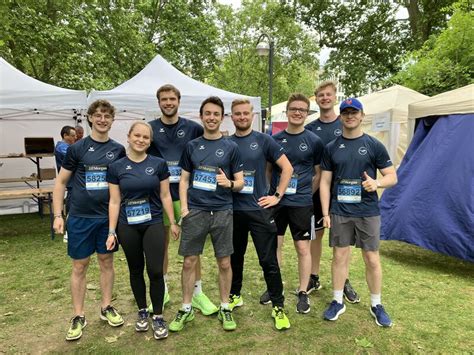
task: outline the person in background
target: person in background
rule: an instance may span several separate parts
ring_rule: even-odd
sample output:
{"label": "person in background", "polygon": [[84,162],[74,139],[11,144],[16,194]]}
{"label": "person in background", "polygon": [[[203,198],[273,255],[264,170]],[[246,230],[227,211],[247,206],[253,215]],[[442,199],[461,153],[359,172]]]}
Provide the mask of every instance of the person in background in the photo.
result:
{"label": "person in background", "polygon": [[57,142],[54,153],[55,157],[56,165],[58,174],[60,170],[67,151],[70,145],[74,144],[76,141],[77,133],[74,127],[70,126],[64,126],[60,132],[62,140]]}
{"label": "person in background", "polygon": [[83,127],[78,125],[78,126],[75,127],[76,133],[76,141],[78,141],[83,138],[84,134],[84,129]]}

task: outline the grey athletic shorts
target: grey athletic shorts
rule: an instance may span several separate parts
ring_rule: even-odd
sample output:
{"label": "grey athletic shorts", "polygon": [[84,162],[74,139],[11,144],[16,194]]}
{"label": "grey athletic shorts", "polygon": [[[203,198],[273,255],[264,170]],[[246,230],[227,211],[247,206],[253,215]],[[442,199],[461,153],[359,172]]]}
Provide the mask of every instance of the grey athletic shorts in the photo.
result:
{"label": "grey athletic shorts", "polygon": [[193,209],[182,219],[182,228],[181,239],[178,253],[182,256],[193,256],[202,254],[206,239],[208,234],[210,234],[214,249],[215,257],[221,257],[230,256],[233,252],[233,242],[232,238],[233,232],[233,210],[213,211],[208,211]]}
{"label": "grey athletic shorts", "polygon": [[380,240],[380,229],[381,223],[380,216],[364,217],[347,217],[331,214],[331,225],[329,241],[330,247],[345,247],[353,245],[366,251],[375,251],[379,250]]}

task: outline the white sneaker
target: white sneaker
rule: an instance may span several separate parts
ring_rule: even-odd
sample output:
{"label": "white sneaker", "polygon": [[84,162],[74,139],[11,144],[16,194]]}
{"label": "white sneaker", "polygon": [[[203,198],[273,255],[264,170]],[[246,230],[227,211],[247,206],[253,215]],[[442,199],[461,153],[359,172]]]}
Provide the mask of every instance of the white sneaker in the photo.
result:
{"label": "white sneaker", "polygon": [[65,232],[63,237],[63,241],[64,243],[68,243],[68,236],[67,232]]}

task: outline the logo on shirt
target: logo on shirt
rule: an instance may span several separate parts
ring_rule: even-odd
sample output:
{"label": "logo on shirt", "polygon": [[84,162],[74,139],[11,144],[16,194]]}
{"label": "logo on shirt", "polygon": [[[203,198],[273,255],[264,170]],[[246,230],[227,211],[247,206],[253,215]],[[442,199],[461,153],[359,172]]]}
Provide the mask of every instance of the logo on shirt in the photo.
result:
{"label": "logo on shirt", "polygon": [[166,132],[165,131],[164,128],[160,128],[159,132],[162,133]]}
{"label": "logo on shirt", "polygon": [[345,145],[344,144],[340,144],[339,147],[339,149],[344,149],[345,147]]}
{"label": "logo on shirt", "polygon": [[106,153],[106,158],[110,160],[114,159],[115,156],[113,152],[111,151],[110,151]]}
{"label": "logo on shirt", "polygon": [[339,129],[335,129],[334,131],[334,135],[336,136],[340,136],[342,134],[342,130],[338,128]]}
{"label": "logo on shirt", "polygon": [[253,150],[257,150],[258,148],[258,143],[256,142],[254,142],[250,144],[250,149]]}
{"label": "logo on shirt", "polygon": [[198,149],[200,150],[204,150],[205,148],[205,146],[204,145],[200,145]]}
{"label": "logo on shirt", "polygon": [[367,152],[367,148],[363,147],[361,147],[358,149],[358,153],[361,155],[366,155],[368,151]]}
{"label": "logo on shirt", "polygon": [[287,143],[287,139],[285,137],[282,141],[282,143]]}
{"label": "logo on shirt", "polygon": [[91,147],[89,147],[88,151],[90,152],[94,152],[95,151],[92,145]]}
{"label": "logo on shirt", "polygon": [[132,170],[132,169],[131,165],[127,165],[125,170]]}
{"label": "logo on shirt", "polygon": [[299,147],[300,151],[307,151],[308,147],[306,143],[305,144],[304,142],[300,144]]}
{"label": "logo on shirt", "polygon": [[148,175],[152,175],[154,172],[154,168],[152,167],[148,167],[145,169],[145,173]]}
{"label": "logo on shirt", "polygon": [[316,127],[318,128],[315,130],[320,131],[323,129],[321,127]]}
{"label": "logo on shirt", "polygon": [[215,153],[216,155],[216,156],[220,158],[224,156],[224,151],[222,149],[218,149],[218,151],[217,149]]}
{"label": "logo on shirt", "polygon": [[185,134],[184,130],[178,130],[177,132],[177,136],[178,138],[182,138],[186,135]]}

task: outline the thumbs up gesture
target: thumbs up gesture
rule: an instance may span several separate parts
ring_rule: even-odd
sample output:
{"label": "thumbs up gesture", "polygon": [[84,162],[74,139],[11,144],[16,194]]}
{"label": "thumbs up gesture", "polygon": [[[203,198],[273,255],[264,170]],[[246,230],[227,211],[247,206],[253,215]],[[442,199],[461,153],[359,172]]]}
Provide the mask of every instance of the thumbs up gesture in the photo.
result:
{"label": "thumbs up gesture", "polygon": [[373,192],[377,190],[378,186],[378,184],[377,180],[373,179],[368,175],[366,171],[364,171],[363,174],[362,179],[363,177],[362,186],[366,192]]}
{"label": "thumbs up gesture", "polygon": [[219,172],[216,176],[216,178],[218,185],[224,188],[228,188],[231,186],[231,182],[230,181],[227,177],[224,171],[220,168],[219,167]]}

